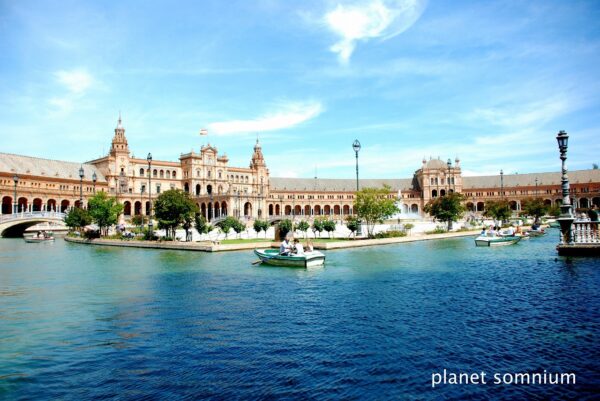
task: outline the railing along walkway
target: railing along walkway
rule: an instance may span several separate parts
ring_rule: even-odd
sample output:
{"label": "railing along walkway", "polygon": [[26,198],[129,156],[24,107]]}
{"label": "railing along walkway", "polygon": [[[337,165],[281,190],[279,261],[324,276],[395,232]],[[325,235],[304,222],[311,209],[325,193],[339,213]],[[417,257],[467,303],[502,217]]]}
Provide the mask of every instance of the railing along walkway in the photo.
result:
{"label": "railing along walkway", "polygon": [[47,211],[35,211],[33,212],[23,212],[10,214],[6,214],[0,215],[0,223],[17,220],[27,220],[43,218],[56,219],[64,219],[66,213]]}
{"label": "railing along walkway", "polygon": [[600,222],[574,222],[572,226],[572,232],[574,244],[596,244],[600,243],[600,238],[599,234]]}

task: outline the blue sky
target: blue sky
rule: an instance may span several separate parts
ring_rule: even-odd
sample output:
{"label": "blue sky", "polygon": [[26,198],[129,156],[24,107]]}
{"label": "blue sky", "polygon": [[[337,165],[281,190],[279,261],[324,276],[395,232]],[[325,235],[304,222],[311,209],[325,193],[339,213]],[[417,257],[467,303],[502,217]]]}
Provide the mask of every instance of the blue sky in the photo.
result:
{"label": "blue sky", "polygon": [[[410,177],[424,157],[459,158],[467,175],[559,170],[559,163],[555,135],[562,128],[571,134],[568,168],[580,170],[600,161],[600,5],[599,1],[462,1],[434,0],[278,1],[274,0],[212,1],[0,1],[0,151],[73,161],[91,160],[107,152],[120,110],[132,153],[142,157],[150,151],[156,159],[177,160],[180,154],[209,142],[228,154],[232,165],[247,166],[258,134],[272,176],[313,177],[316,169],[319,177],[350,178],[354,176],[353,140],[358,138],[364,146],[360,153],[361,177]],[[208,128],[209,137],[199,137],[200,128]]]}

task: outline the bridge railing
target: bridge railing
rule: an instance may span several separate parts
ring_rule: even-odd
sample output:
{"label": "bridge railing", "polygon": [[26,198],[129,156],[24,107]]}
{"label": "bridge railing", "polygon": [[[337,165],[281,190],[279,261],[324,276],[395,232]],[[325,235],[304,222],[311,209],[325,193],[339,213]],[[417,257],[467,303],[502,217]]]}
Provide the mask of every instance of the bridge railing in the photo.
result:
{"label": "bridge railing", "polygon": [[33,212],[23,212],[10,214],[6,214],[0,215],[0,223],[17,220],[28,220],[40,218],[45,218],[61,220],[65,218],[65,213],[60,212],[46,211],[35,211]]}
{"label": "bridge railing", "polygon": [[600,222],[573,222],[571,229],[572,230],[573,242],[576,244],[596,244],[600,243],[600,238],[599,234]]}

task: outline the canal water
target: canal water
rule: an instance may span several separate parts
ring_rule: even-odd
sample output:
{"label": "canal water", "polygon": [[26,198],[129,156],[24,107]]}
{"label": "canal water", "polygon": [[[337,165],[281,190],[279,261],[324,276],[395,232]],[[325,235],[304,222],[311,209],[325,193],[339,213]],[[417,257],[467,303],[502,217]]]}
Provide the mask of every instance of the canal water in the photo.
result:
{"label": "canal water", "polygon": [[[183,398],[242,399],[345,399],[368,400],[403,399],[592,399],[600,386],[600,264],[598,260],[557,258],[554,248],[558,235],[554,230],[547,236],[504,248],[476,248],[471,237],[327,252],[326,267],[312,270],[251,266],[256,259],[251,252],[209,254],[180,251],[143,250],[79,245],[58,240],[53,244],[27,244],[17,239],[0,239],[0,399],[179,399]],[[550,385],[493,384],[493,374],[545,372],[576,374],[576,384]],[[458,373],[487,373],[487,384],[440,384],[432,388],[432,374],[444,371]]]}

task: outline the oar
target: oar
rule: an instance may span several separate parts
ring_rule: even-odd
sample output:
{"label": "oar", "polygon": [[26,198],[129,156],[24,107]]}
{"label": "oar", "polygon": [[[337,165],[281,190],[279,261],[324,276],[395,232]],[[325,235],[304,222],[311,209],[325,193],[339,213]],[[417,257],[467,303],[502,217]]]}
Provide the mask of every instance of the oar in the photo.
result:
{"label": "oar", "polygon": [[253,262],[252,265],[256,265],[262,263],[262,260],[260,260]]}

